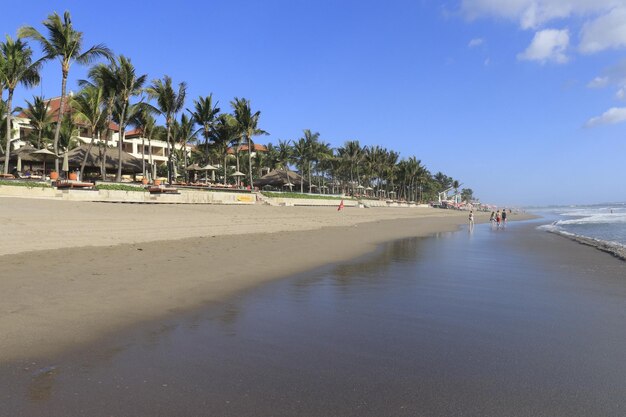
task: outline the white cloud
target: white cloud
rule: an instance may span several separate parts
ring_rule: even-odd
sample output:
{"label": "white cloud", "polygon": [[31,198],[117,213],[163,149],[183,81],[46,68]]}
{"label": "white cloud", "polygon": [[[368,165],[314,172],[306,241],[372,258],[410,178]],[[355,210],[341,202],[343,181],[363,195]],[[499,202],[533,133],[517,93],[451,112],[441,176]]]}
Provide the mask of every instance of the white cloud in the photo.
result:
{"label": "white cloud", "polygon": [[624,100],[626,97],[626,89],[623,87],[621,87],[616,93],[616,98],[619,100]]}
{"label": "white cloud", "polygon": [[594,117],[588,120],[585,126],[590,128],[602,125],[611,124],[615,124],[620,123],[626,121],[626,107],[613,107],[608,110],[600,116]]}
{"label": "white cloud", "polygon": [[523,60],[537,61],[544,63],[551,61],[558,63],[564,63],[569,60],[565,52],[569,44],[569,34],[568,30],[546,29],[536,32],[534,37],[531,43],[523,53],[518,54],[518,59]]}
{"label": "white cloud", "polygon": [[462,0],[461,8],[465,15],[471,19],[486,16],[507,19],[517,21],[523,29],[532,29],[537,28],[553,20],[567,18],[573,16],[584,16],[604,14],[617,7],[626,5],[624,0]]}
{"label": "white cloud", "polygon": [[482,38],[475,38],[469,41],[468,46],[470,48],[473,48],[481,45],[484,44],[484,39]]}
{"label": "white cloud", "polygon": [[608,76],[604,76],[602,77],[598,76],[588,83],[587,86],[589,88],[602,88],[606,87],[609,83],[609,78]]}
{"label": "white cloud", "polygon": [[589,54],[613,48],[617,48],[626,46],[626,7],[621,7],[611,10],[610,12],[584,24],[581,33],[581,41],[579,46],[580,52]]}

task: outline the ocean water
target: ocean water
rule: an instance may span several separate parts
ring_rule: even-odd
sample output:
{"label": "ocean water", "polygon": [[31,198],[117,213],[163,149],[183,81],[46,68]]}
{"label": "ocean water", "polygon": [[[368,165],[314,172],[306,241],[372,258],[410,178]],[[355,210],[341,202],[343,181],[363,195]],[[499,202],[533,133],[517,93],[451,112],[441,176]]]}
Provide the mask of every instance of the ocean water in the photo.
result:
{"label": "ocean water", "polygon": [[618,255],[626,253],[626,203],[607,204],[586,206],[560,207],[546,209],[540,211],[551,223],[540,227],[542,229],[569,237]]}

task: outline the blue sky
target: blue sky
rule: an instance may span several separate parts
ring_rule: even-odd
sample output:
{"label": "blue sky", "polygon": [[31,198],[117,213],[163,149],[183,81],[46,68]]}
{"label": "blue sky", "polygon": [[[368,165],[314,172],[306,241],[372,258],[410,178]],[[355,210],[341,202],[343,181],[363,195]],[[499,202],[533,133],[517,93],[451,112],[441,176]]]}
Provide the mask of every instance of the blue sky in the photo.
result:
{"label": "blue sky", "polygon": [[[347,140],[358,139],[364,145],[381,145],[419,159],[433,172],[441,170],[471,188],[483,201],[504,204],[576,204],[626,200],[624,165],[626,158],[626,102],[626,0],[585,0],[333,1],[329,0],[205,1],[152,2],[148,8],[143,2],[109,0],[106,9],[89,1],[34,1],[0,16],[0,30],[14,36],[18,27],[27,23],[42,30],[41,23],[51,11],[71,11],[75,27],[85,32],[86,44],[104,43],[117,53],[129,56],[138,70],[153,79],[167,74],[188,84],[188,107],[197,96],[213,93],[225,110],[234,96],[251,99],[253,108],[261,111],[261,127],[271,133],[267,141],[298,138],[305,127],[321,133],[321,138],[337,147]],[[30,90],[18,89],[15,103],[42,92],[47,98],[60,94],[60,67],[55,61],[45,64],[42,86]],[[71,70],[69,88],[76,90],[75,81],[84,77],[86,69],[75,65]]]}

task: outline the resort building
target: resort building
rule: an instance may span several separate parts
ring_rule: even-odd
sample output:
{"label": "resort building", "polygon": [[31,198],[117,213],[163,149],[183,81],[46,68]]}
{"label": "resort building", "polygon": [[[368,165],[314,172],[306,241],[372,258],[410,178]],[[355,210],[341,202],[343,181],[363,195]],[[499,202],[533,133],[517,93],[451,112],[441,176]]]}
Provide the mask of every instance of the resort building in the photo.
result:
{"label": "resort building", "polygon": [[[141,131],[136,129],[132,129],[125,132],[123,142],[122,149],[138,159],[145,159],[147,163],[158,166],[166,163],[168,159],[168,155],[167,151],[168,145],[166,141],[153,139],[149,141],[141,136]],[[33,130],[30,120],[23,111],[12,119],[13,128],[11,134],[12,149],[18,149],[28,143],[27,139]],[[82,143],[88,144],[92,142],[92,138],[91,129],[87,126],[78,124],[76,138]],[[60,104],[60,96],[47,101],[50,118],[52,124],[56,123],[58,119],[58,112]],[[108,141],[108,146],[117,148],[120,138],[120,127],[116,124],[112,122],[109,126],[111,133],[111,137]],[[67,97],[65,113],[72,115],[72,109],[69,103],[71,99],[71,93]],[[97,132],[95,143],[105,143],[105,138],[101,136],[101,132]],[[187,145],[187,153],[191,153],[192,147]],[[183,145],[175,144],[176,149],[180,150]]]}

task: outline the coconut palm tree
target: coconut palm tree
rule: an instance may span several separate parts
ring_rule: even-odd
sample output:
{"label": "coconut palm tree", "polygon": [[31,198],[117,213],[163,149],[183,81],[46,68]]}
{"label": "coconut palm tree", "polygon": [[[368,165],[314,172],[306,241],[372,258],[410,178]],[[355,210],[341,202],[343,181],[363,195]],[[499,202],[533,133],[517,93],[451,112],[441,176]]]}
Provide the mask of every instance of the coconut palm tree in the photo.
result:
{"label": "coconut palm tree", "polygon": [[304,135],[303,137],[305,144],[305,150],[304,161],[306,165],[306,169],[308,173],[309,193],[311,192],[312,182],[311,174],[313,162],[316,160],[316,153],[318,150],[318,148],[320,133],[318,132],[313,133],[310,129],[306,129],[303,131]]}
{"label": "coconut palm tree", "polygon": [[[54,152],[58,154],[58,144],[61,126],[65,109],[65,103],[67,80],[71,66],[75,62],[79,64],[88,64],[100,57],[110,58],[112,55],[110,50],[103,44],[94,45],[83,52],[83,33],[74,29],[69,11],[65,11],[63,19],[55,12],[49,15],[43,24],[49,34],[47,38],[32,26],[25,26],[19,29],[18,34],[19,38],[32,38],[40,43],[46,59],[57,59],[61,62],[62,75],[61,94],[57,124],[54,139]],[[57,158],[54,165],[58,172],[59,163]]]}
{"label": "coconut palm tree", "polygon": [[173,153],[170,149],[170,144],[172,140],[171,133],[171,126],[176,117],[176,114],[183,108],[187,87],[185,82],[179,83],[177,92],[174,89],[171,77],[166,75],[162,79],[153,80],[152,85],[145,90],[150,97],[156,100],[157,106],[151,106],[155,111],[164,116],[166,124],[168,151],[168,180],[171,185],[173,181],[172,175],[173,173]]}
{"label": "coconut palm tree", "polygon": [[296,142],[294,142],[293,149],[293,153],[294,159],[296,163],[300,170],[300,192],[303,193],[304,191],[303,181],[310,156],[310,143],[305,138],[301,138]]}
{"label": "coconut palm tree", "polygon": [[106,115],[104,138],[104,143],[99,148],[99,155],[101,162],[101,167],[102,181],[106,180],[106,160],[108,147],[108,143],[112,138],[113,113],[115,106],[115,101],[117,97],[117,86],[113,74],[112,65],[98,64],[90,68],[88,75],[89,80],[79,80],[78,84],[83,88],[91,86],[102,89],[103,93],[102,100]]}
{"label": "coconut palm tree", "polygon": [[176,130],[174,134],[173,134],[175,142],[180,143],[182,155],[183,155],[183,166],[185,174],[185,182],[188,182],[187,169],[188,164],[187,161],[188,156],[187,147],[190,143],[194,143],[196,140],[196,134],[198,134],[194,130],[195,123],[192,118],[183,113],[181,116],[180,122],[176,124]]}
{"label": "coconut palm tree", "polygon": [[104,92],[102,88],[91,86],[83,89],[76,96],[72,97],[71,104],[74,111],[75,118],[80,122],[87,124],[91,133],[91,140],[80,167],[80,177],[82,180],[87,159],[96,140],[98,132],[103,129],[105,122],[105,114],[102,107],[102,99]]}
{"label": "coconut palm tree", "polygon": [[221,114],[218,118],[213,130],[212,140],[213,138],[213,146],[223,158],[223,172],[224,170],[223,184],[226,185],[228,176],[227,170],[228,158],[229,154],[228,151],[231,144],[240,137],[238,124],[234,117],[229,114]]}
{"label": "coconut palm tree", "polygon": [[8,174],[11,136],[12,101],[15,88],[20,84],[28,88],[38,84],[40,80],[39,71],[43,60],[32,61],[32,51],[26,42],[19,39],[14,40],[7,34],[5,42],[0,43],[0,53],[2,56],[2,71],[0,74],[2,78],[2,83],[8,92],[6,104],[6,147],[4,167],[4,174]]}
{"label": "coconut palm tree", "polygon": [[156,122],[155,118],[152,116],[151,111],[148,107],[141,105],[138,110],[129,120],[131,125],[132,125],[141,132],[142,144],[142,174],[144,178],[146,177],[145,156],[145,139],[148,138],[148,154],[151,177],[154,177],[152,153],[152,146],[151,141]]}
{"label": "coconut palm tree", "polygon": [[287,177],[287,183],[291,185],[289,185],[291,191],[293,191],[293,185],[291,184],[289,172],[289,165],[292,161],[294,152],[289,140],[279,140],[278,147],[278,153],[277,157],[278,166],[282,167],[286,171]]}
{"label": "coconut palm tree", "polygon": [[27,107],[24,111],[24,113],[29,120],[33,131],[36,135],[37,140],[31,139],[31,141],[35,144],[37,148],[41,148],[43,140],[43,134],[49,126],[52,121],[52,117],[49,111],[49,101],[40,96],[34,96],[32,103],[26,99]]}
{"label": "coconut palm tree", "polygon": [[254,151],[252,137],[260,135],[267,135],[268,133],[260,129],[258,126],[260,115],[260,111],[253,113],[250,105],[250,101],[244,98],[236,98],[231,102],[234,112],[234,116],[239,127],[241,141],[247,138],[248,150],[249,185],[251,190],[254,189],[251,157]]}
{"label": "coconut palm tree", "polygon": [[109,78],[108,83],[113,84],[116,95],[116,104],[115,108],[119,126],[118,153],[118,165],[116,181],[121,181],[122,165],[121,161],[122,157],[123,143],[125,136],[125,128],[128,123],[129,100],[140,93],[147,79],[147,75],[137,75],[135,68],[130,59],[120,54],[116,62],[112,62],[104,72],[104,76]]}
{"label": "coconut palm tree", "polygon": [[201,133],[205,141],[204,144],[205,162],[209,164],[209,156],[210,148],[209,143],[214,126],[217,121],[217,119],[220,109],[217,105],[219,103],[213,103],[212,93],[205,97],[200,96],[198,100],[194,100],[194,107],[193,111],[188,109],[187,110],[191,115],[193,122],[199,125],[200,127],[196,133]]}

